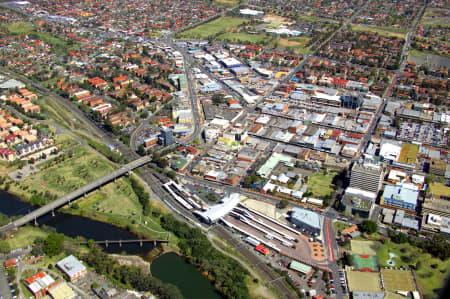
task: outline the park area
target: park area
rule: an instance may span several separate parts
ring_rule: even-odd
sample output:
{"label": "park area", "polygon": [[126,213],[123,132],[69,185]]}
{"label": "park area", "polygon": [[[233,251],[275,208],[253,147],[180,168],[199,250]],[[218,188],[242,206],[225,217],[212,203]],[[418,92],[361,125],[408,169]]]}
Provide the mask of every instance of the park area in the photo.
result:
{"label": "park area", "polygon": [[210,22],[202,24],[191,29],[184,31],[177,35],[177,38],[184,39],[206,39],[211,36],[213,36],[221,32],[225,32],[229,31],[245,22],[246,20],[242,18],[228,17],[221,17]]}
{"label": "park area", "polygon": [[381,271],[383,279],[383,284],[385,289],[391,291],[409,291],[411,292],[416,290],[411,273],[410,271],[406,270],[402,270],[382,269]]}
{"label": "park area", "polygon": [[308,46],[307,46],[311,39],[310,37],[292,37],[290,38],[277,38],[273,40],[269,43],[269,46],[273,46],[273,47],[282,49],[286,49],[299,54],[309,54],[312,52],[311,51]]}
{"label": "park area", "polygon": [[354,291],[367,292],[381,292],[381,282],[379,273],[370,272],[366,272],[347,270],[346,272],[347,276],[349,289],[352,293]]}
{"label": "park area", "polygon": [[402,38],[405,39],[407,31],[405,29],[397,27],[389,27],[370,25],[351,25],[351,29],[354,31],[369,32],[373,32],[383,36]]}
{"label": "park area", "polygon": [[334,188],[334,184],[332,183],[334,178],[337,174],[333,171],[324,175],[324,172],[316,173],[309,177],[308,182],[309,187],[308,191],[312,193],[312,197],[319,198],[324,198],[331,197],[335,190]]}
{"label": "park area", "polygon": [[23,198],[29,198],[31,195],[31,200],[36,200],[35,204],[42,204],[51,200],[55,197],[59,197],[77,189],[111,172],[117,167],[112,164],[86,145],[75,149],[71,153],[62,155],[38,165],[41,171],[27,177],[15,184],[11,184],[11,191]]}

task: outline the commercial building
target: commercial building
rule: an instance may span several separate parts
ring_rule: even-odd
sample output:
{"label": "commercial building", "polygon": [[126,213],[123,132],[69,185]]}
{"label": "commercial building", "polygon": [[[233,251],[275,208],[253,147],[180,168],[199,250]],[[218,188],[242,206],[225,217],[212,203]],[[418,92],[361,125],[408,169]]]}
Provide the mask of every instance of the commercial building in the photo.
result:
{"label": "commercial building", "polygon": [[417,205],[417,201],[419,193],[418,188],[412,184],[406,184],[401,185],[387,185],[380,200],[380,204],[383,205],[403,209],[413,212],[416,210]]}
{"label": "commercial building", "polygon": [[307,230],[314,234],[319,235],[321,231],[322,223],[322,217],[316,213],[305,209],[299,208],[293,208],[290,217],[291,222],[295,224],[298,228],[302,228]]}
{"label": "commercial building", "polygon": [[340,203],[347,213],[356,214],[363,218],[369,218],[374,205],[373,205],[375,201],[376,197],[375,193],[355,188],[351,187],[347,188],[343,197]]}
{"label": "commercial building", "polygon": [[292,269],[297,271],[303,274],[308,275],[312,272],[311,271],[312,267],[308,265],[298,262],[294,260],[292,260],[289,267]]}
{"label": "commercial building", "polygon": [[52,299],[72,299],[77,298],[77,294],[72,290],[67,283],[63,282],[51,288],[48,292]]}
{"label": "commercial building", "polygon": [[171,129],[167,128],[162,128],[161,131],[161,136],[160,134],[161,139],[161,143],[163,146],[167,146],[173,144],[175,141],[173,137],[173,132]]}
{"label": "commercial building", "polygon": [[71,281],[77,280],[79,278],[83,276],[87,273],[86,267],[76,258],[72,255],[71,255],[56,263],[56,266],[63,272],[68,276]]}
{"label": "commercial building", "polygon": [[352,187],[372,192],[376,194],[380,189],[382,185],[383,178],[384,172],[383,174],[383,169],[379,166],[364,164],[363,165],[355,163],[352,168],[351,172],[350,187]]}
{"label": "commercial building", "polygon": [[36,298],[39,298],[47,295],[48,290],[56,284],[55,280],[50,276],[44,272],[40,272],[26,279],[25,280],[24,282],[27,287]]}

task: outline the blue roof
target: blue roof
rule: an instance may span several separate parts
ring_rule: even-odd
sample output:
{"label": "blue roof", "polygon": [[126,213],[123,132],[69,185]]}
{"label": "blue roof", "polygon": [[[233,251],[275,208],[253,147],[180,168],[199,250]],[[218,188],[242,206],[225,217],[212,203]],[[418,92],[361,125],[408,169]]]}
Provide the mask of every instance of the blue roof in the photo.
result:
{"label": "blue roof", "polygon": [[386,198],[391,198],[397,200],[409,203],[415,205],[417,204],[417,200],[419,192],[418,191],[407,188],[401,186],[387,185],[384,190],[383,194],[383,198],[388,199]]}

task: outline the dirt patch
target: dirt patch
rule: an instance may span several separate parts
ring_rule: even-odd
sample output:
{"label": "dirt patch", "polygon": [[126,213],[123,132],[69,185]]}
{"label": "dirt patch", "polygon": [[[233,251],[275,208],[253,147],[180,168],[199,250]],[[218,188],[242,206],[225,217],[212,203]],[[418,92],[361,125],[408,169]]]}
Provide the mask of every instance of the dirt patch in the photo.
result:
{"label": "dirt patch", "polygon": [[280,16],[272,14],[269,14],[265,16],[263,20],[268,23],[274,23],[289,24],[293,23],[291,20],[285,17]]}
{"label": "dirt patch", "polygon": [[150,274],[150,263],[144,261],[141,257],[137,256],[125,256],[114,254],[110,255],[120,264],[118,265],[132,266],[140,267],[145,274]]}

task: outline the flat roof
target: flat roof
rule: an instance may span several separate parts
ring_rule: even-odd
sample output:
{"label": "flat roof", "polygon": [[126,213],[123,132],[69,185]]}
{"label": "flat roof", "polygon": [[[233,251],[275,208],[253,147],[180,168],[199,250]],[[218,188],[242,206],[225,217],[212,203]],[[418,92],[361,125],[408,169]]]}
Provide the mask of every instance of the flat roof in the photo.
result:
{"label": "flat roof", "polygon": [[306,223],[311,226],[318,229],[321,229],[321,216],[314,212],[305,209],[299,208],[293,208],[292,211],[291,218],[292,218],[300,222]]}
{"label": "flat roof", "polygon": [[415,205],[417,204],[417,200],[419,192],[417,190],[413,190],[409,188],[401,187],[403,186],[386,185],[386,186],[383,193],[383,198],[390,198],[408,203]]}
{"label": "flat roof", "polygon": [[72,255],[71,255],[56,263],[57,266],[70,277],[71,277],[80,272],[86,270],[86,267],[77,259]]}

